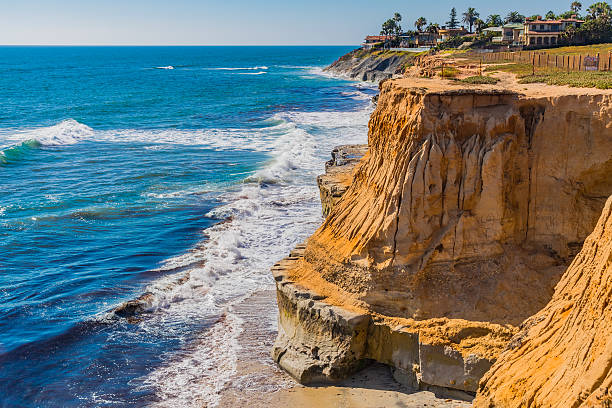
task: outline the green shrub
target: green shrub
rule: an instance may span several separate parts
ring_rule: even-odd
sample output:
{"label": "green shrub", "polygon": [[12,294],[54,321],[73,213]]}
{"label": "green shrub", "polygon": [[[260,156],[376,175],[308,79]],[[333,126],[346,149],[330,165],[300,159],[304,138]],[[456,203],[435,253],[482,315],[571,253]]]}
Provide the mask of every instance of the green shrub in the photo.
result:
{"label": "green shrub", "polygon": [[459,70],[457,68],[450,66],[446,67],[441,68],[439,75],[440,76],[444,78],[454,78],[459,74]]}
{"label": "green shrub", "polygon": [[558,72],[552,73],[541,73],[534,75],[525,76],[518,81],[522,84],[537,83],[544,83],[550,85],[564,85],[572,87],[579,87],[605,89],[612,89],[612,72],[606,72],[576,72],[562,73]]}
{"label": "green shrub", "polygon": [[460,81],[462,82],[470,84],[489,84],[493,85],[498,83],[500,81],[499,79],[488,76],[471,76],[473,77],[469,77],[462,80]]}

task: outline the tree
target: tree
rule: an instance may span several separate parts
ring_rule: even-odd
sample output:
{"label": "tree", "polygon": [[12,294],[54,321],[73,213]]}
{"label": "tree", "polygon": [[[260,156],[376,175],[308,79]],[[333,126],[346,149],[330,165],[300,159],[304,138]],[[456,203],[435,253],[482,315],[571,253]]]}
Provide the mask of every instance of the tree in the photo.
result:
{"label": "tree", "polygon": [[437,34],[439,31],[439,24],[435,23],[431,24],[429,24],[426,29],[426,32],[434,34]]}
{"label": "tree", "polygon": [[454,29],[458,28],[459,22],[457,19],[457,15],[456,8],[453,7],[451,10],[450,15],[450,19],[446,24],[449,29]]}
{"label": "tree", "polygon": [[547,20],[555,20],[556,18],[556,16],[554,12],[552,11],[548,11],[545,16]]}
{"label": "tree", "polygon": [[474,25],[477,33],[481,33],[483,29],[484,27],[485,29],[486,24],[482,19],[478,18],[474,21]]}
{"label": "tree", "polygon": [[574,14],[578,15],[582,8],[582,3],[579,2],[579,1],[575,1],[571,3],[570,9]]}
{"label": "tree", "polygon": [[505,22],[506,24],[511,23],[523,23],[525,20],[525,16],[521,15],[519,12],[515,11],[511,11],[506,17]]}
{"label": "tree", "polygon": [[608,3],[604,2],[597,2],[590,6],[587,10],[586,22],[577,28],[569,27],[561,38],[562,42],[568,45],[579,45],[604,43],[612,41],[612,9]]}
{"label": "tree", "polygon": [[401,35],[402,31],[401,25],[399,23],[401,20],[401,16],[399,13],[395,13],[393,18],[389,19],[382,24],[382,29],[380,33],[381,35],[392,36],[398,37],[397,36]]}
{"label": "tree", "polygon": [[421,17],[417,19],[414,24],[417,29],[420,33],[427,24],[427,20],[423,17]]}
{"label": "tree", "polygon": [[571,16],[576,16],[577,14],[573,11],[570,10],[562,13],[558,15],[557,16],[558,19],[569,19],[573,17]]}
{"label": "tree", "polygon": [[492,27],[497,27],[503,25],[503,21],[500,15],[496,14],[492,14],[494,15],[489,15],[486,20],[486,22],[487,26]]}
{"label": "tree", "polygon": [[588,14],[586,18],[595,20],[600,19],[609,20],[612,13],[612,9],[608,3],[604,2],[599,2],[592,4],[587,10]]}
{"label": "tree", "polygon": [[380,33],[381,35],[390,36],[396,31],[396,24],[397,24],[393,19],[389,19],[382,24],[382,29]]}
{"label": "tree", "polygon": [[469,31],[472,32],[473,25],[476,20],[480,15],[474,8],[470,7],[467,11],[463,13],[463,22],[465,22],[469,27]]}

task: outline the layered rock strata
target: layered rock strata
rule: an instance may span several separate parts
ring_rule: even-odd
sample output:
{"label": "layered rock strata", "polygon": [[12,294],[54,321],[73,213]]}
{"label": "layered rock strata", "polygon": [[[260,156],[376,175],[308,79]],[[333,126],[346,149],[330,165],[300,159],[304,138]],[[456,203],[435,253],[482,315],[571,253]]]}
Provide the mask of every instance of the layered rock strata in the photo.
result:
{"label": "layered rock strata", "polygon": [[352,182],[352,174],[360,160],[367,153],[367,145],[343,145],[335,148],[332,152],[332,159],[325,164],[326,173],[317,177],[317,182],[319,187],[323,214],[326,217],[348,188]]}
{"label": "layered rock strata", "polygon": [[575,259],[557,286],[553,298],[546,307],[523,323],[521,329],[482,381],[475,407],[489,408],[496,407],[612,407],[612,197],[609,198],[595,230],[587,239],[582,250]]}
{"label": "layered rock strata", "polygon": [[370,53],[359,49],[351,52],[342,57],[325,69],[327,72],[356,80],[377,82],[391,78],[397,74],[401,74],[405,68],[410,64],[413,58],[410,54],[395,53],[395,52],[382,53],[378,50],[374,50]]}
{"label": "layered rock strata", "polygon": [[311,384],[343,379],[373,361],[377,361],[394,367],[394,377],[401,383],[413,389],[449,388],[470,392],[476,392],[479,380],[490,367],[497,351],[502,349],[515,332],[513,328],[493,324],[444,319],[432,319],[424,321],[391,319],[356,307],[346,307],[329,303],[327,297],[293,281],[289,275],[298,262],[303,259],[305,244],[296,248],[291,255],[275,265],[272,270],[276,281],[279,312],[279,333],[272,352],[273,359],[301,384]]}
{"label": "layered rock strata", "polygon": [[527,96],[517,92],[489,87],[468,88],[430,80],[383,81],[378,105],[370,120],[369,151],[355,171],[350,187],[332,207],[329,216],[303,249],[274,268],[281,315],[274,355],[279,364],[303,382],[342,378],[372,359],[397,367],[397,377],[423,386],[433,385],[474,392],[479,379],[496,359],[522,321],[549,303],[556,283],[594,227],[606,199],[612,192],[612,94]]}

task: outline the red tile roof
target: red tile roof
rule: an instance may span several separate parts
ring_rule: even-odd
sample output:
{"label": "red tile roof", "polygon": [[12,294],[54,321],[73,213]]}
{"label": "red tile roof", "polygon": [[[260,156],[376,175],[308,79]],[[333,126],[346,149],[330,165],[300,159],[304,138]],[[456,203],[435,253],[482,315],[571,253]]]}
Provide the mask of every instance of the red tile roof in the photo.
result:
{"label": "red tile roof", "polygon": [[394,36],[389,36],[379,35],[377,36],[366,36],[365,41],[368,42],[376,42],[376,41],[380,42],[385,41],[388,39],[392,39],[393,37]]}
{"label": "red tile roof", "polygon": [[579,22],[583,24],[584,20],[572,19],[563,19],[561,20],[531,20],[526,21],[526,24],[560,24],[564,22]]}

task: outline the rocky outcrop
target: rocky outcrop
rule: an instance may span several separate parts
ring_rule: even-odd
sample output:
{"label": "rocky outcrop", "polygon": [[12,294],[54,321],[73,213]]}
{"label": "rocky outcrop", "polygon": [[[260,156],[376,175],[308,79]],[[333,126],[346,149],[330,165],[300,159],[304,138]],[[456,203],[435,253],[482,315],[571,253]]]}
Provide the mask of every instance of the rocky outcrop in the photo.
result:
{"label": "rocky outcrop", "polygon": [[365,51],[367,50],[357,49],[342,57],[325,69],[328,72],[351,79],[376,82],[391,78],[396,74],[401,74],[406,67],[411,63],[414,58],[414,54],[402,52],[375,50]]}
{"label": "rocky outcrop", "polygon": [[594,232],[587,239],[582,250],[575,259],[557,286],[553,298],[546,307],[523,323],[521,330],[513,339],[506,350],[482,381],[475,407],[489,408],[498,407],[510,408],[515,407],[612,407],[612,197],[609,198]]}
{"label": "rocky outcrop", "polygon": [[342,379],[373,361],[381,362],[394,367],[394,376],[401,383],[413,389],[434,389],[438,391],[449,388],[475,393],[480,378],[491,367],[494,351],[505,345],[514,333],[513,328],[493,324],[468,322],[459,320],[433,319],[421,322],[415,321],[399,321],[370,313],[359,308],[339,306],[327,302],[327,297],[320,294],[291,280],[289,274],[303,256],[305,245],[297,247],[290,256],[275,265],[272,270],[276,281],[279,312],[279,333],[272,352],[273,359],[302,384],[308,384]]}
{"label": "rocky outcrop", "polygon": [[367,152],[367,145],[343,145],[335,148],[332,152],[332,159],[325,164],[326,171],[325,174],[318,176],[317,181],[320,192],[323,214],[326,217],[337,202],[346,191],[352,182],[352,174],[355,168],[361,159]]}
{"label": "rocky outcrop", "polygon": [[[612,192],[612,95],[608,93],[581,95],[540,94],[533,96],[487,86],[468,88],[439,81],[411,79],[382,82],[379,103],[370,121],[369,152],[354,171],[353,182],[299,255],[283,262],[277,285],[281,312],[279,335],[275,351],[276,360],[302,381],[339,378],[360,367],[359,361],[372,359],[394,366],[410,380],[425,386],[434,385],[475,392],[477,381],[499,355],[522,321],[550,302],[555,285],[594,227],[606,199]],[[294,289],[311,297],[298,304],[288,292]],[[323,354],[318,342],[324,337],[330,344]],[[335,321],[330,316],[343,316],[340,310],[354,313]],[[363,333],[363,320],[368,320],[365,341]],[[342,321],[360,321],[356,326]]]}

